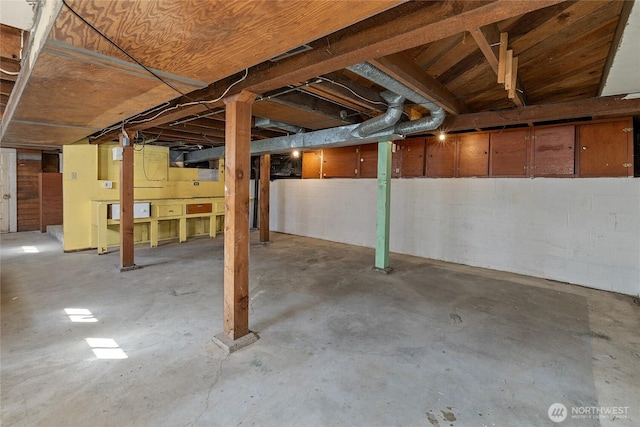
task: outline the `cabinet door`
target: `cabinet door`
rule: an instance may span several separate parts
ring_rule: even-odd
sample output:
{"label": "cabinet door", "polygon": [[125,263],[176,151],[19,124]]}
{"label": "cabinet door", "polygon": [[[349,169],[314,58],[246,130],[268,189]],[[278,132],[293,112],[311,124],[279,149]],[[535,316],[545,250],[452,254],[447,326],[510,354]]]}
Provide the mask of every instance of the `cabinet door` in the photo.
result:
{"label": "cabinet door", "polygon": [[575,153],[575,125],[568,125],[566,126],[557,126],[545,128],[534,129],[533,150],[533,170],[534,176],[570,176],[574,175]]}
{"label": "cabinet door", "polygon": [[529,129],[516,130],[492,133],[490,137],[490,145],[491,149],[490,160],[490,172],[492,176],[527,177],[528,173],[528,153]]}
{"label": "cabinet door", "polygon": [[359,148],[359,178],[377,178],[377,166],[378,144],[374,143],[372,144],[361,145]]}
{"label": "cabinet door", "polygon": [[632,161],[632,123],[631,119],[616,121],[579,125],[579,175],[584,177],[621,176],[632,176],[633,172]]}
{"label": "cabinet door", "polygon": [[400,171],[401,177],[419,177],[424,176],[425,154],[425,140],[422,138],[419,139],[415,139],[403,141],[399,144],[401,157],[401,169]]}
{"label": "cabinet door", "polygon": [[344,147],[332,148],[323,150],[323,177],[328,178],[353,178],[358,176],[358,169],[359,159],[357,149],[358,151],[358,146],[353,146],[349,147]]}
{"label": "cabinet door", "polygon": [[320,178],[320,172],[321,168],[322,150],[316,151],[309,151],[303,152],[302,157],[302,178]]}
{"label": "cabinet door", "polygon": [[461,177],[488,176],[489,156],[489,133],[479,133],[475,134],[460,135],[458,146],[458,172],[457,176]]}
{"label": "cabinet door", "polygon": [[444,141],[440,141],[434,137],[429,137],[426,142],[426,175],[429,177],[453,177],[455,173],[454,169],[455,165],[455,153],[456,143],[453,137]]}

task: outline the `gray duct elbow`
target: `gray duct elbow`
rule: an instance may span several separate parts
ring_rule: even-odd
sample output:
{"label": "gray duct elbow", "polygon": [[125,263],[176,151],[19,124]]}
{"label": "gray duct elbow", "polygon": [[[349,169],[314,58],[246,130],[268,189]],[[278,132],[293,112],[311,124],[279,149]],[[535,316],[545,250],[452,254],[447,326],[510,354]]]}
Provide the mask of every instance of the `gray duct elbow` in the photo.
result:
{"label": "gray duct elbow", "polygon": [[354,129],[352,133],[353,136],[364,137],[394,126],[402,116],[403,110],[404,97],[393,92],[389,91],[384,91],[380,95],[388,104],[388,108],[385,113],[364,122]]}
{"label": "gray duct elbow", "polygon": [[405,135],[428,131],[438,128],[444,121],[446,114],[442,108],[438,107],[431,110],[431,115],[417,120],[399,123],[394,126],[394,133]]}

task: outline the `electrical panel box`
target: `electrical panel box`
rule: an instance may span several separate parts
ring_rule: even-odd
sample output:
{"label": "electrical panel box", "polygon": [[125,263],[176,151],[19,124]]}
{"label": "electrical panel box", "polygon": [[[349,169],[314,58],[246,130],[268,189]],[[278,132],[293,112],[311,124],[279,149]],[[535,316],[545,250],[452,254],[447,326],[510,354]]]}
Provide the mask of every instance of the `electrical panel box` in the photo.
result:
{"label": "electrical panel box", "polygon": [[[134,214],[134,218],[147,218],[151,216],[150,202],[140,202],[138,203],[134,203],[134,208],[133,212]],[[120,204],[110,204],[110,214],[109,218],[115,220],[120,220]]]}
{"label": "electrical panel box", "polygon": [[112,151],[113,160],[116,161],[122,161],[123,157],[123,148],[118,146],[113,148]]}

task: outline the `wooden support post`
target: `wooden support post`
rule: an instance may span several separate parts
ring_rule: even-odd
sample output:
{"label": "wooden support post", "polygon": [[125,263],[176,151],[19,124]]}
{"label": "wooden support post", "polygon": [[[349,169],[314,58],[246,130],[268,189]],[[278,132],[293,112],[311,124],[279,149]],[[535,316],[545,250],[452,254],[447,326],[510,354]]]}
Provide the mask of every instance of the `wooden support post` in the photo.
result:
{"label": "wooden support post", "polygon": [[260,233],[260,242],[269,242],[270,238],[269,233],[269,213],[270,208],[269,204],[270,198],[270,154],[264,154],[260,156],[260,166],[259,171],[260,175],[259,198],[259,205],[260,215],[259,219]]}
{"label": "wooden support post", "polygon": [[374,269],[383,272],[388,273],[392,270],[389,266],[389,247],[390,211],[392,148],[392,141],[386,141],[378,143],[378,161],[377,184],[377,216],[376,239],[375,262]]}
{"label": "wooden support post", "polygon": [[248,320],[249,298],[249,214],[251,157],[250,153],[251,131],[251,105],[257,95],[244,91],[223,100],[226,105],[225,142],[225,222],[224,245],[224,333],[228,339],[234,341],[249,333]]}
{"label": "wooden support post", "polygon": [[119,139],[120,146],[122,149],[122,158],[120,166],[120,222],[119,226],[120,232],[120,267],[121,271],[127,271],[135,268],[134,259],[134,154],[133,147],[128,135],[121,133]]}

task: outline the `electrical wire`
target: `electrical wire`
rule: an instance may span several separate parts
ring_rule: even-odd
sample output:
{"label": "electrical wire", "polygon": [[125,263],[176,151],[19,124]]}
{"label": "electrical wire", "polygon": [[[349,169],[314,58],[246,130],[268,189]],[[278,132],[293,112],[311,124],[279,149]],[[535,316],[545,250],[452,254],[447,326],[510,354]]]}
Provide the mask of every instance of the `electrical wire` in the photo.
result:
{"label": "electrical wire", "polygon": [[203,100],[198,101],[194,101],[175,105],[164,110],[149,118],[133,121],[128,121],[127,124],[136,124],[148,122],[155,119],[161,115],[173,110],[184,107],[189,106],[202,104],[203,105],[214,103],[219,101],[236,85],[243,81],[247,78],[249,69],[247,67],[243,76],[238,80],[229,85],[223,93],[216,99],[203,101]]}
{"label": "electrical wire", "polygon": [[322,77],[318,77],[318,79],[331,83],[344,88],[351,92],[353,94],[357,97],[365,101],[378,105],[387,105],[385,102],[372,100],[360,95],[346,85],[343,84],[321,76]]}
{"label": "electrical wire", "polygon": [[[146,167],[145,152],[146,144],[149,143],[154,142],[159,136],[155,138],[149,139],[143,134],[140,131],[140,135],[142,138],[142,142],[138,144],[135,144],[135,141],[133,147],[134,151],[142,152],[142,167],[144,176],[147,182],[152,182],[163,181],[163,179],[150,179],[148,175]],[[136,149],[134,145],[143,145],[140,149]],[[161,130],[160,134],[163,132]]]}
{"label": "electrical wire", "polygon": [[[247,67],[244,74],[240,79],[230,84],[220,96],[211,100],[206,100],[194,101],[176,105],[164,109],[153,116],[145,119],[137,120],[133,120],[137,117],[154,112],[169,105],[169,102],[168,102],[149,111],[138,114],[122,122],[105,129],[99,134],[92,138],[97,139],[125,125],[145,123],[155,119],[168,112],[187,106],[202,104],[209,104],[217,102],[224,98],[233,87],[247,78],[249,70]],[[207,108],[211,111],[210,115],[218,114],[219,112],[210,110],[207,105]]]}
{"label": "electrical wire", "polygon": [[61,0],[67,9],[74,15],[113,46],[137,64],[154,77],[173,90],[181,95],[186,96],[185,94],[170,83],[164,79],[151,69],[139,61],[120,46],[83,17],[68,4],[65,0]]}
{"label": "electrical wire", "polygon": [[5,70],[1,68],[0,67],[0,72],[4,73],[5,74],[15,76],[19,75],[19,72],[13,72]]}
{"label": "electrical wire", "polygon": [[19,53],[19,56],[20,62],[23,58],[24,38],[24,30],[21,29],[21,45]]}

